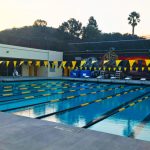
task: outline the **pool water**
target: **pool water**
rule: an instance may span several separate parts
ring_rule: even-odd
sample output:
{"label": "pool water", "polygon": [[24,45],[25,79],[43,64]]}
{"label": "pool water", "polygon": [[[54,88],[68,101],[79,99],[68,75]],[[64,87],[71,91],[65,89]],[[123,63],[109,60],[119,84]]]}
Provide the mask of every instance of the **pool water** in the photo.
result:
{"label": "pool water", "polygon": [[150,87],[148,86],[131,85],[111,84],[88,82],[77,82],[58,80],[43,80],[45,81],[13,82],[9,82],[1,83],[0,88],[0,110],[4,112],[15,113],[13,114],[34,118],[51,121],[74,126],[79,127],[87,128],[93,130],[109,133],[132,138],[150,141]]}

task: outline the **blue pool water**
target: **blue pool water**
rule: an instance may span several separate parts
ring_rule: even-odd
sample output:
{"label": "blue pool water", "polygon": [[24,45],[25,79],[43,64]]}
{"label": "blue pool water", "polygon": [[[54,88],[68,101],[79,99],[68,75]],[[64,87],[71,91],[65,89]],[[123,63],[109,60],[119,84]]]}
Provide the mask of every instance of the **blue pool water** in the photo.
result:
{"label": "blue pool water", "polygon": [[69,81],[49,80],[44,81],[16,82],[11,82],[1,83],[0,88],[0,110],[6,112],[12,113],[23,116],[61,123],[78,127],[83,127],[89,129],[123,136],[143,140],[150,141],[150,87],[148,86],[131,85],[109,84],[89,82],[73,82]]}

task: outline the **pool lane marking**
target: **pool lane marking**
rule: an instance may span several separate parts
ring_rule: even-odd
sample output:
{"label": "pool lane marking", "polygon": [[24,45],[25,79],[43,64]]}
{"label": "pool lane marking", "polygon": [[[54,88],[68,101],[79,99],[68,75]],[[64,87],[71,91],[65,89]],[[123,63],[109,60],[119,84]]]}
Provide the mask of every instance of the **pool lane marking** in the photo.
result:
{"label": "pool lane marking", "polygon": [[141,102],[137,101],[142,98],[142,102],[144,100],[146,100],[144,96],[146,95],[144,94],[149,94],[150,91],[149,91],[145,93],[139,96],[138,96],[130,101],[120,105],[120,106],[117,107],[101,115],[100,116],[100,117],[95,118],[97,119],[92,120],[89,122],[84,126],[81,128],[88,128],[93,125],[111,116],[117,113],[125,110],[129,107],[135,106],[133,105],[129,105],[132,104],[134,102],[136,104]]}
{"label": "pool lane marking", "polygon": [[[16,110],[21,108],[25,108],[28,107],[26,108],[33,106],[42,105],[40,104],[52,103],[56,101],[54,100],[48,100],[50,101],[42,102],[37,104],[33,104],[19,107],[15,108],[8,109],[4,110],[1,110],[5,112],[5,111]],[[70,100],[72,99],[67,99],[67,97],[63,98],[59,99],[60,100],[56,102],[66,101],[64,100]],[[125,87],[119,86],[116,88],[115,89],[123,88]],[[75,96],[77,97],[71,98],[73,99],[81,96],[79,95]],[[102,87],[106,87],[111,85],[104,85],[106,86],[100,86]],[[90,92],[86,94],[91,94],[91,92]],[[2,104],[0,105],[5,105],[6,103]],[[98,91],[101,92],[102,90]],[[24,100],[25,99],[21,100],[24,101]],[[106,89],[105,91],[107,91]],[[8,104],[10,104],[9,102]],[[104,91],[105,90],[103,90],[103,91]],[[34,98],[35,98],[35,97],[34,96]]]}
{"label": "pool lane marking", "polygon": [[28,94],[32,92],[29,91],[25,91],[20,94]]}
{"label": "pool lane marking", "polygon": [[12,86],[4,86],[4,89],[8,89],[13,87]]}
{"label": "pool lane marking", "polygon": [[52,103],[57,102],[60,100],[58,99],[54,99],[56,100],[51,100]]}
{"label": "pool lane marking", "polygon": [[125,110],[124,106],[123,108],[121,108],[117,111],[121,112]]}
{"label": "pool lane marking", "polygon": [[[24,87],[17,87],[17,89],[15,88],[13,89],[13,88],[6,90],[2,90],[5,92],[9,91],[9,90],[13,91],[12,90],[26,90],[30,88],[31,89],[37,89],[43,87],[45,87],[45,86],[37,86],[31,87],[33,86],[26,87],[22,86]],[[52,85],[50,86],[46,86],[47,87],[49,87],[47,88],[54,86]],[[58,84],[57,87],[59,87]],[[40,85],[41,85],[41,84],[40,83]],[[2,92],[1,91],[1,93],[2,93]]]}
{"label": "pool lane marking", "polygon": [[[19,89],[20,91],[15,93],[14,91],[14,95],[17,95],[17,93],[20,94],[19,92],[23,90],[27,90],[27,88],[23,86],[21,86],[22,88],[18,88],[17,91]],[[39,88],[41,87],[37,87],[37,86],[39,84],[31,84],[32,86],[36,86],[36,87],[32,87],[34,88],[37,89],[35,88]],[[12,89],[4,90],[3,91],[5,92],[9,92],[14,90],[11,88]],[[59,87],[63,85],[63,84],[66,85],[65,82],[64,83],[59,85],[57,84],[56,83],[57,86],[55,87]],[[7,88],[13,87],[14,86],[7,86]],[[45,87],[49,87],[47,88],[54,86],[50,84],[52,86],[47,86]],[[90,84],[92,83],[89,84],[92,85],[94,84],[95,86],[95,83]],[[28,87],[31,89],[32,89],[31,86]],[[71,83],[70,85],[75,85]],[[67,88],[69,87],[65,87],[63,88]],[[81,87],[83,85],[82,83]],[[76,86],[71,86],[74,87]],[[80,84],[79,82],[78,84]],[[67,85],[69,85],[68,83]],[[58,83],[59,83],[59,82],[58,81]],[[45,84],[45,83],[44,82],[44,84]],[[40,83],[40,85],[41,85],[41,84]],[[43,84],[42,83],[42,85],[43,85]],[[87,83],[87,85],[88,85],[88,84]],[[29,90],[29,89],[28,88],[28,90]],[[4,93],[3,92],[3,94],[4,94]]]}
{"label": "pool lane marking", "polygon": [[37,89],[42,88],[39,86],[37,86],[32,88]]}
{"label": "pool lane marking", "polygon": [[95,100],[96,103],[98,103],[102,101],[102,99],[98,99],[100,100]]}
{"label": "pool lane marking", "polygon": [[29,96],[25,97],[25,99],[30,99],[35,97],[33,96]]}
{"label": "pool lane marking", "polygon": [[[40,116],[36,117],[36,119],[40,119],[51,116],[56,114],[68,112],[66,111],[72,111],[76,109],[80,109],[79,108],[87,106],[95,103],[99,103],[106,100],[111,99],[107,97],[103,97],[103,98],[98,99],[100,100],[95,100],[81,104],[73,107],[71,107],[67,109],[62,110],[55,112]],[[116,96],[116,94],[115,94],[111,96],[113,97],[112,98]],[[125,92],[121,92],[123,96],[124,93]],[[130,91],[131,90],[128,90],[128,94]],[[140,88],[139,89],[140,91]]]}
{"label": "pool lane marking", "polygon": [[43,94],[43,96],[50,96],[52,94],[48,93],[47,94]]}
{"label": "pool lane marking", "polygon": [[139,99],[138,102],[142,102],[142,99]]}
{"label": "pool lane marking", "polygon": [[[35,97],[39,97],[39,96],[50,96],[50,95],[54,95],[54,94],[64,94],[70,92],[70,91],[65,91],[65,92],[57,92],[57,93],[52,93],[50,94],[50,93],[42,94],[42,95],[34,96],[34,99]],[[20,98],[17,99],[15,98],[15,99],[11,99],[6,101],[6,100],[4,100],[2,101],[2,100],[0,102],[9,102],[14,100],[20,100]],[[13,96],[13,94],[12,93],[6,94],[2,96]],[[32,92],[22,92],[21,94],[28,94]],[[76,92],[76,91],[72,91],[72,92]],[[86,88],[84,90],[86,90]],[[24,97],[26,99],[26,97]],[[40,91],[43,92],[43,91]],[[27,96],[27,97],[29,97]],[[99,87],[99,86],[98,86]],[[37,92],[36,92],[37,93]],[[15,96],[15,95],[14,95]],[[68,97],[69,98],[69,97]],[[71,98],[71,97],[70,98]],[[73,98],[73,97],[72,97]]]}
{"label": "pool lane marking", "polygon": [[[25,86],[36,86],[36,85],[41,85],[41,82],[37,83],[37,82],[31,82],[31,83],[21,84],[20,86],[19,84],[16,84],[15,86],[17,86],[17,87],[25,87]],[[8,86],[7,85],[3,85],[0,88],[4,88],[5,87],[5,88],[12,88],[14,86],[14,84],[11,85],[8,85]],[[54,83],[52,85],[58,84],[57,83],[61,83],[63,84],[67,82],[61,82],[59,81],[59,82],[55,82],[55,84]],[[47,85],[47,84],[51,84],[52,82],[46,82],[46,83],[44,83],[42,85]],[[19,85],[19,86],[16,85]],[[45,82],[45,81],[44,82]],[[36,84],[35,83],[36,83]]]}
{"label": "pool lane marking", "polygon": [[36,90],[39,92],[45,92],[45,90]]}
{"label": "pool lane marking", "polygon": [[[16,85],[12,84],[7,86],[8,85],[2,85],[0,88],[1,89],[6,89],[9,88],[7,89],[12,88],[15,86],[16,87],[17,85],[18,89],[20,87],[30,86],[29,87],[33,86],[44,85],[53,85],[51,86],[56,85],[59,83],[61,86],[67,83],[68,83],[68,81],[64,81],[52,82],[47,81],[46,83],[42,83],[41,85],[41,82],[34,82],[23,84],[19,85],[21,84],[14,84]],[[91,85],[91,83],[87,84],[86,84],[83,82],[77,82],[77,84],[87,85],[85,86],[90,85]],[[72,82],[69,83],[69,84],[66,85],[74,85],[74,83]],[[92,84],[94,84],[93,82]]]}
{"label": "pool lane marking", "polygon": [[[45,85],[38,83],[40,84],[30,84],[17,86],[17,88],[17,90],[21,88],[23,91],[23,88],[28,88],[26,87],[31,88],[37,88],[35,87],[39,85],[43,85],[43,86]],[[5,93],[5,90],[7,93],[7,90],[4,89],[7,89],[11,90],[14,88],[14,89],[16,89],[16,86],[15,88],[14,87],[14,85],[10,85],[12,86],[3,86],[3,88],[1,87]],[[53,85],[52,83],[52,85],[50,84],[52,87]],[[49,84],[49,83],[48,82],[48,84]]]}
{"label": "pool lane marking", "polygon": [[14,94],[12,93],[6,93],[8,94],[3,94],[4,98],[6,96],[12,96]]}
{"label": "pool lane marking", "polygon": [[109,99],[113,98],[113,96],[108,96],[107,99]]}
{"label": "pool lane marking", "polygon": [[135,105],[134,101],[133,103],[130,103],[129,106],[134,106]]}
{"label": "pool lane marking", "polygon": [[[26,85],[22,85],[16,86],[18,85],[5,86],[1,87],[1,89],[12,89],[17,87],[18,88],[33,87],[32,86],[32,84],[28,84]],[[42,85],[40,84],[33,84],[36,85]]]}
{"label": "pool lane marking", "polygon": [[[4,94],[2,96],[16,96],[15,94],[13,94],[12,93],[10,94],[10,93]],[[58,92],[58,93],[52,93],[52,94],[61,94],[66,92]],[[35,93],[38,93],[38,92],[45,92],[43,90],[40,91],[38,90],[38,92]],[[27,90],[27,88],[22,88],[22,90]],[[23,94],[27,94],[27,93],[23,93],[23,92],[17,94],[22,94],[23,93]],[[61,89],[61,88],[55,88],[56,89],[58,90],[58,89]],[[49,91],[50,89],[47,89],[46,91]],[[76,92],[72,90],[72,91],[69,92]],[[30,90],[34,92],[36,91]],[[97,86],[98,89],[99,85]],[[86,88],[84,88],[84,91]],[[14,99],[11,99],[11,100],[14,100]],[[2,102],[1,100],[0,102]],[[88,87],[87,88],[88,89]],[[53,88],[54,89],[54,88]],[[16,99],[15,100],[16,100]],[[5,101],[5,100],[4,100]]]}
{"label": "pool lane marking", "polygon": [[10,90],[2,90],[5,92],[9,92],[14,90],[12,89],[8,89]]}
{"label": "pool lane marking", "polygon": [[[37,119],[41,119],[55,114],[63,113],[67,111],[72,111],[72,110],[78,109],[78,108],[84,107],[91,104],[90,104],[97,103],[97,102],[100,102],[104,100],[111,99],[109,97],[105,97],[98,100],[93,100],[93,101],[87,103],[84,103],[74,107],[73,107],[63,110],[60,111],[48,114],[45,116],[44,114],[43,116],[36,117]],[[115,97],[116,94],[113,95],[112,97]],[[124,94],[124,92],[120,92],[123,93],[122,95]],[[128,94],[130,90],[128,90]],[[139,88],[139,91],[141,88]],[[136,92],[137,90],[135,90]],[[137,89],[137,88],[136,88]],[[108,91],[108,90],[107,90]]]}
{"label": "pool lane marking", "polygon": [[18,88],[21,90],[27,90],[29,88]]}
{"label": "pool lane marking", "polygon": [[[98,92],[91,92],[91,94],[96,94]],[[108,91],[109,91],[109,90],[108,89]]]}
{"label": "pool lane marking", "polygon": [[[32,91],[35,92],[35,90],[31,88],[29,89],[23,88],[19,88],[22,89],[18,92],[12,94],[15,96],[17,96],[17,95],[22,93],[22,90],[30,90],[32,93]],[[53,90],[56,89],[54,90],[58,89],[56,90],[61,89],[64,87],[60,88],[54,88],[48,89],[47,87],[47,91],[52,90]],[[90,84],[94,86],[96,84]],[[13,91],[12,88],[11,91]],[[3,95],[0,96],[1,98],[2,96]],[[73,85],[72,87],[74,87]],[[10,92],[9,90],[8,92]],[[41,85],[41,87],[42,87],[42,86]],[[51,87],[52,87],[52,86],[51,85]],[[56,87],[57,87],[57,86],[56,85]],[[68,88],[68,87],[67,86],[67,88]],[[40,91],[39,90],[39,92],[40,92]],[[3,94],[4,94],[4,93],[3,92]]]}
{"label": "pool lane marking", "polygon": [[[9,94],[11,93],[6,93],[6,96],[10,96],[8,97],[13,96],[18,96],[18,94],[22,94],[22,93],[23,92],[17,92],[18,93]],[[58,89],[56,90],[61,89],[63,88],[56,88],[48,89],[48,87],[46,91],[47,91],[55,89],[55,90]],[[30,90],[32,92],[36,93],[34,92],[38,93],[39,92],[45,92],[43,91],[39,91],[37,92],[34,90]],[[28,88],[21,88],[20,87],[21,91],[24,90],[29,90]],[[3,97],[3,95],[0,96]],[[24,94],[25,94],[27,93],[23,93]],[[0,102],[2,102],[1,100]],[[41,86],[41,88],[42,88],[42,87]],[[56,92],[56,94],[57,94],[57,93]],[[58,94],[59,94],[59,93],[58,92]]]}
{"label": "pool lane marking", "polygon": [[75,98],[75,96],[68,96],[67,99],[71,99]]}
{"label": "pool lane marking", "polygon": [[[15,101],[17,100],[20,101],[22,100],[23,102],[24,98],[13,98],[15,99],[5,100],[0,100],[0,102],[1,106],[3,104],[5,105],[6,104],[10,104],[11,102],[14,103],[12,101],[16,100]],[[33,96],[35,97],[33,98],[37,97],[38,98],[44,95],[42,94],[40,95]],[[66,91],[62,94],[65,94],[71,92],[67,90],[68,91]],[[56,92],[58,93],[52,93],[51,95],[59,94],[61,93]],[[103,85],[105,86],[100,86],[102,87],[111,86],[109,85]],[[86,87],[85,90],[86,90],[90,88]],[[97,87],[98,88],[100,88],[99,84]],[[40,93],[38,92],[33,92],[36,93]],[[46,90],[49,91],[49,90],[50,89]],[[11,95],[14,96],[16,95]],[[77,90],[79,90],[78,88]],[[72,92],[74,92],[73,90]],[[95,87],[96,87],[96,86],[95,85]],[[50,96],[50,95],[49,94],[49,96]],[[2,103],[2,104],[1,104],[1,103]]]}
{"label": "pool lane marking", "polygon": [[[80,96],[86,96],[88,94],[82,93],[84,94],[80,94]],[[91,93],[92,93],[92,92],[91,91]]]}
{"label": "pool lane marking", "polygon": [[81,107],[89,105],[89,103],[84,103],[80,105]]}
{"label": "pool lane marking", "polygon": [[[59,91],[61,92],[57,92],[57,94],[64,94],[66,92],[63,91]],[[69,91],[68,90],[68,92],[69,92]]]}
{"label": "pool lane marking", "polygon": [[141,99],[135,100],[135,101],[130,103],[125,107],[120,108],[118,111],[121,111],[119,112],[123,111],[129,107],[131,107],[137,104],[138,103],[140,103],[149,98],[150,96],[146,96]]}
{"label": "pool lane marking", "polygon": [[75,92],[77,90],[70,90],[70,92]]}

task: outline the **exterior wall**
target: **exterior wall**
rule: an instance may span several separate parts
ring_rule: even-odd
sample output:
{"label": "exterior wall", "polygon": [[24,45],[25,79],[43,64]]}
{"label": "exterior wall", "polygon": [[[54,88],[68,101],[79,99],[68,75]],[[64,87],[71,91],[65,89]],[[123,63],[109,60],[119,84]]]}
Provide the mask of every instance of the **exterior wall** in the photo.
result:
{"label": "exterior wall", "polygon": [[[42,66],[38,68],[37,71],[37,76],[40,77],[48,77],[48,69],[49,68]],[[29,66],[27,65],[22,65],[22,76],[29,76]],[[32,72],[31,76],[34,76],[34,66],[31,66],[32,70]],[[53,77],[53,76],[52,75],[52,77]]]}
{"label": "exterior wall", "polygon": [[48,68],[43,66],[42,66],[38,68],[37,72],[37,76],[42,77],[47,77],[48,75]]}
{"label": "exterior wall", "polygon": [[[29,76],[34,76],[34,66],[30,66],[29,69]],[[30,71],[31,68],[31,73]]]}
{"label": "exterior wall", "polygon": [[56,61],[62,61],[63,59],[63,52],[49,51],[49,60],[52,61],[58,60]]}
{"label": "exterior wall", "polygon": [[22,67],[22,76],[29,76],[29,66],[23,64]]}
{"label": "exterior wall", "polygon": [[58,68],[57,69],[56,67],[55,72],[51,72],[49,68],[49,75],[47,76],[52,77],[61,77],[62,75],[62,69]]}
{"label": "exterior wall", "polygon": [[[55,61],[53,60],[62,61],[63,59],[63,52],[59,52],[48,50],[43,50],[30,48],[15,46],[8,45],[2,44],[0,44],[0,57],[3,58],[9,58],[27,60],[42,60]],[[47,68],[43,66],[37,69],[37,76],[50,76],[48,77],[62,76],[62,69],[55,69],[55,72],[50,72],[50,67]],[[22,68],[22,76],[29,76],[29,67],[27,65],[23,65]],[[34,76],[34,66],[32,69],[32,76]]]}
{"label": "exterior wall", "polygon": [[[53,61],[57,60],[58,61],[62,61],[63,59],[63,53],[61,52],[56,52],[54,53],[50,51],[49,54],[49,60]],[[51,77],[58,77],[62,76],[62,69],[58,68],[57,69],[56,67],[54,72],[52,71],[51,70],[49,66],[48,72],[48,76]]]}
{"label": "exterior wall", "polygon": [[0,44],[0,57],[9,58],[14,58],[34,60],[48,60],[48,57],[49,51],[37,49],[22,47],[17,46],[13,46],[2,44]]}

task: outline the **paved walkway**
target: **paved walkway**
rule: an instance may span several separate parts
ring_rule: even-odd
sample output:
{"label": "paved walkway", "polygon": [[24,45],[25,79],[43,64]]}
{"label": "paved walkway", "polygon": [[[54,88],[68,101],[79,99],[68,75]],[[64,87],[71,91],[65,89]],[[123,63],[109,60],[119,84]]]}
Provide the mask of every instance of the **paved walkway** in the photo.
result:
{"label": "paved walkway", "polygon": [[109,134],[93,131],[85,129],[72,127],[50,122],[28,118],[20,116],[16,116],[11,114],[4,113],[0,113],[0,150],[149,150],[150,148],[150,142],[146,142],[138,140],[131,139]]}

